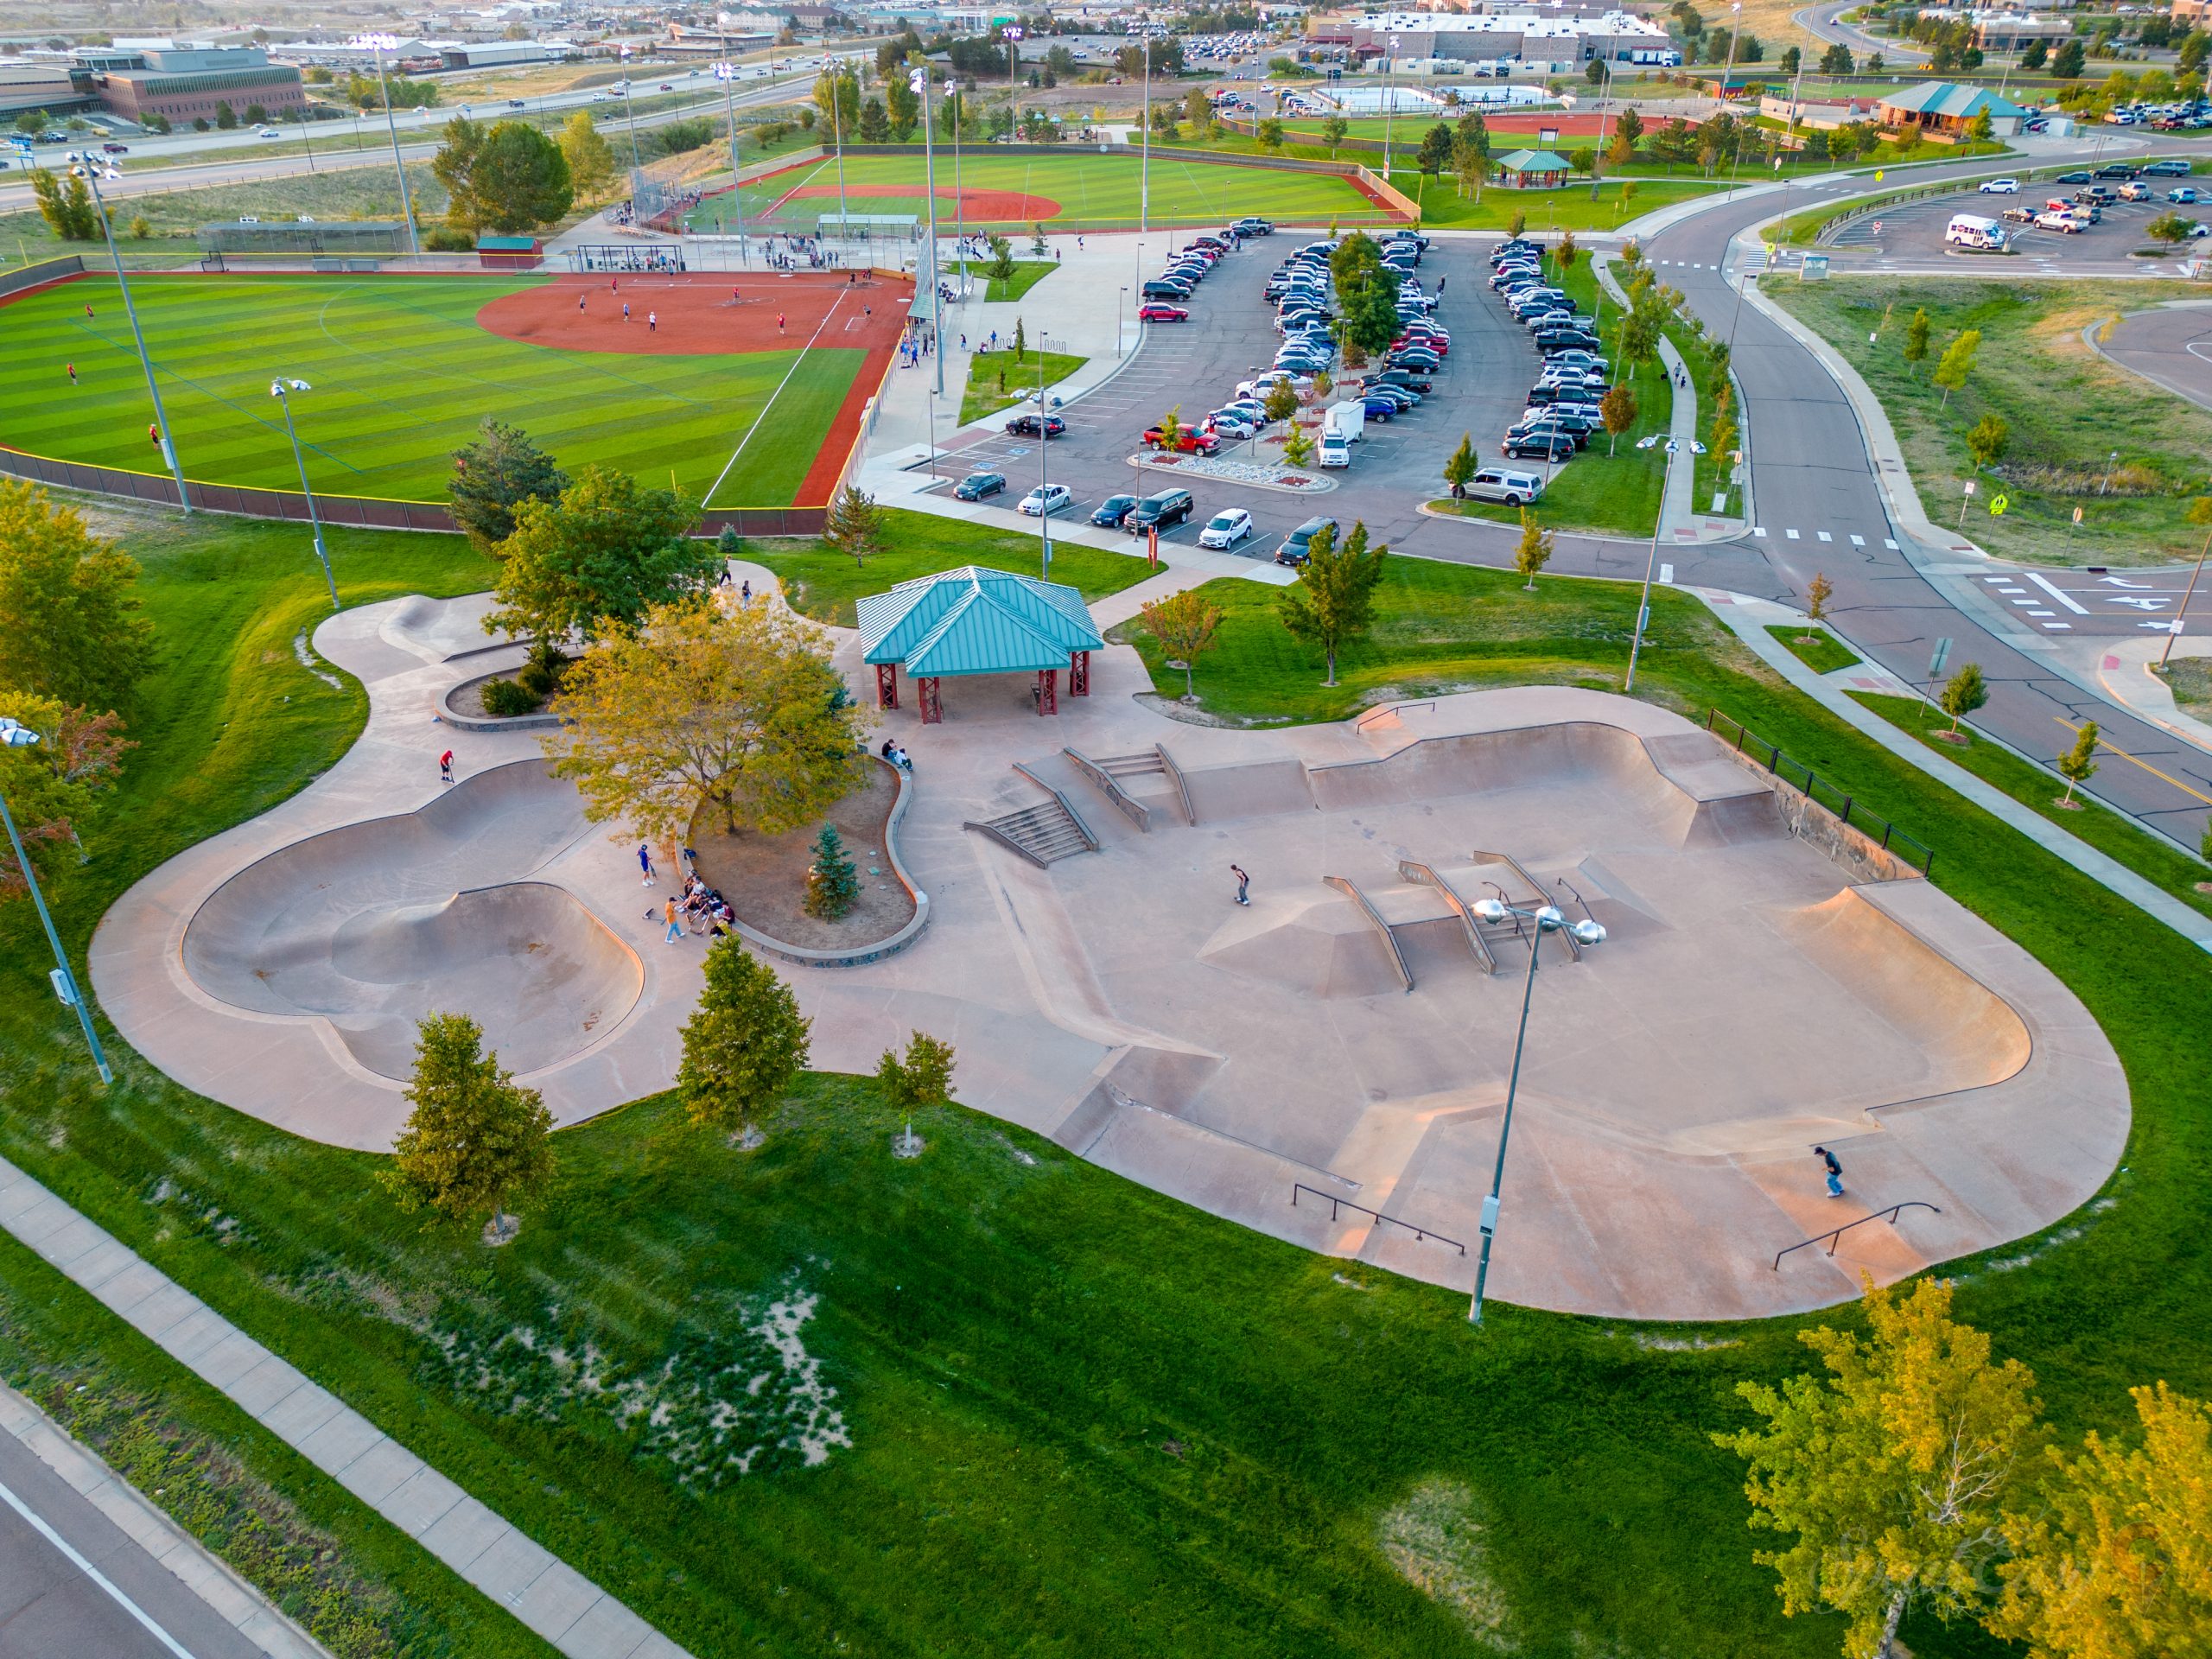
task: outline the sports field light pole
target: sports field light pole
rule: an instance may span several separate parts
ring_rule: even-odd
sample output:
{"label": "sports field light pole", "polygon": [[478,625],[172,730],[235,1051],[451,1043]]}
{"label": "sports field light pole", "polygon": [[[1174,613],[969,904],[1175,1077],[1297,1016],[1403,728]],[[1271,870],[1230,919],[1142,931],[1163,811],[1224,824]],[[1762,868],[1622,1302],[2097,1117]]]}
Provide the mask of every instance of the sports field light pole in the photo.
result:
{"label": "sports field light pole", "polygon": [[1400,48],[1402,37],[1395,34],[1386,37],[1386,48],[1389,54],[1386,59],[1384,108],[1386,125],[1382,178],[1387,185],[1390,176],[1395,108],[1394,82],[1395,60]]}
{"label": "sports field light pole", "polygon": [[1009,80],[1009,143],[1018,139],[1018,97],[1019,43],[1024,37],[1024,29],[1018,26],[1007,26],[1001,31],[1002,38],[1007,44]]}
{"label": "sports field light pole", "polygon": [[1140,230],[1141,237],[1148,232],[1148,174],[1150,116],[1149,91],[1149,52],[1151,35],[1147,30],[1142,37],[1143,75],[1143,96],[1141,122],[1141,198]]}
{"label": "sports field light pole", "polygon": [[1649,596],[1655,573],[1661,525],[1663,522],[1666,498],[1680,442],[1669,436],[1665,442],[1666,459],[1660,508],[1656,519],[1628,666],[1623,690],[1624,696],[1631,693],[1638,653],[1648,622]]}
{"label": "sports field light pole", "polygon": [[[49,942],[57,965],[49,976],[58,995],[77,1012],[102,1084],[111,1085],[113,1077],[90,1018],[88,1007],[73,974],[46,906],[32,866],[5,799],[0,794],[0,823],[3,823],[16,858]],[[12,716],[0,716],[0,743],[16,747],[32,747],[41,741],[41,734],[23,726]]]}
{"label": "sports field light pole", "polygon": [[334,613],[340,608],[315,503],[304,466],[303,454],[299,442],[289,397],[290,391],[307,391],[312,389],[308,382],[280,376],[271,381],[270,394],[282,404],[303,493],[308,507],[315,550],[324,573]]}
{"label": "sports field light pole", "polygon": [[926,274],[931,302],[929,313],[935,338],[931,353],[933,365],[932,388],[937,396],[944,395],[944,347],[945,334],[942,313],[943,300],[939,286],[937,207],[934,187],[933,136],[928,71],[925,63],[910,73],[910,88],[918,96],[924,114],[928,233]]}
{"label": "sports field light pole", "polygon": [[109,214],[99,188],[100,176],[98,168],[87,163],[84,170],[115,270],[140,361],[146,378],[154,411],[159,446],[176,486],[181,510],[188,515],[194,510],[143,334],[127,279],[115,242]]}
{"label": "sports field light pole", "polygon": [[1050,537],[1051,517],[1047,486],[1047,459],[1050,438],[1049,427],[1050,415],[1046,402],[1044,340],[1040,331],[1038,349],[1039,360],[1037,399],[1039,467],[1040,579],[1048,579],[1052,550]]}
{"label": "sports field light pole", "polygon": [[383,58],[385,50],[397,48],[397,38],[386,33],[358,35],[348,41],[348,46],[356,50],[365,48],[372,50],[377,67],[380,92],[385,112],[411,254],[419,257],[421,246],[413,216],[410,194],[406,178]]}
{"label": "sports field light pole", "polygon": [[959,272],[959,290],[963,302],[969,297],[969,278],[966,264],[967,251],[964,223],[964,199],[962,175],[961,128],[964,120],[964,94],[957,78],[948,80],[948,107],[950,111],[955,171],[956,253]]}
{"label": "sports field light pole", "polygon": [[747,264],[747,247],[742,203],[742,181],[739,168],[739,141],[734,113],[732,84],[737,74],[736,64],[721,60],[714,66],[713,73],[723,85],[733,179],[733,201],[736,213],[741,265]]}
{"label": "sports field light pole", "polygon": [[1515,906],[1494,898],[1480,899],[1469,907],[1477,918],[1494,926],[1509,919],[1531,924],[1530,957],[1491,1185],[1484,1203],[1480,1222],[1481,1240],[1477,1276],[1469,1317],[1471,1323],[1480,1325],[1487,1274],[1498,1216],[1501,1189],[1541,944],[1546,932],[1566,931],[1580,945],[1601,944],[1606,938],[1605,929],[1592,918],[1569,924],[1556,907],[1547,904],[1533,910]]}
{"label": "sports field light pole", "polygon": [[[849,241],[849,222],[848,215],[842,132],[842,95],[844,70],[842,64],[834,73],[832,105],[833,133],[836,147],[839,215],[842,226]],[[857,103],[859,79],[857,73],[853,76]]]}
{"label": "sports field light pole", "polygon": [[639,147],[636,133],[628,60],[631,48],[626,43],[618,47],[619,61],[623,75],[622,86],[626,112],[626,119],[632,142],[633,159],[633,172],[642,172]]}

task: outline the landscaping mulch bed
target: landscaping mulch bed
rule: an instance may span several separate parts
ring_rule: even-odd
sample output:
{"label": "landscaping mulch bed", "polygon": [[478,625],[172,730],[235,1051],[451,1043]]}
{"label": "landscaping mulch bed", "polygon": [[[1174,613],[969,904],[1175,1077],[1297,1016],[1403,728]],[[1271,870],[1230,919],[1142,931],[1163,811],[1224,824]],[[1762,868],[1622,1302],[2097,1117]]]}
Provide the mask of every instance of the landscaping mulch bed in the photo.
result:
{"label": "landscaping mulch bed", "polygon": [[[515,679],[521,671],[518,669],[510,671],[485,676],[458,686],[450,695],[448,702],[454,713],[467,717],[496,718],[483,705],[483,693],[486,687],[495,681]],[[531,712],[542,711],[543,705],[541,702]]]}
{"label": "landscaping mulch bed", "polygon": [[816,820],[781,836],[765,836],[753,830],[723,833],[709,811],[695,821],[690,844],[696,851],[700,876],[722,893],[738,918],[748,927],[782,943],[809,950],[826,950],[865,946],[888,938],[911,920],[916,906],[885,856],[885,824],[896,798],[895,775],[889,765],[871,757],[863,784],[841,800],[825,817],[840,832],[860,880],[859,895],[845,917],[832,922],[807,914],[804,904],[812,848],[823,820]]}

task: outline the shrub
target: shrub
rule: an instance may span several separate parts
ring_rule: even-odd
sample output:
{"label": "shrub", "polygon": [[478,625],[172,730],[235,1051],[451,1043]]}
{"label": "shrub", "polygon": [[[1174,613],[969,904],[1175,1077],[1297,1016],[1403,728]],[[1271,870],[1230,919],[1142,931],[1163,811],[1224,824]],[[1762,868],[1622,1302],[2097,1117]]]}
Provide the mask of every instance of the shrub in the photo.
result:
{"label": "shrub", "polygon": [[531,690],[518,679],[494,679],[482,688],[481,702],[486,713],[493,717],[509,718],[534,713],[542,705],[543,696]]}
{"label": "shrub", "polygon": [[473,251],[475,245],[474,238],[467,232],[448,227],[435,227],[425,232],[423,238],[423,245],[427,251],[446,252],[465,252]]}

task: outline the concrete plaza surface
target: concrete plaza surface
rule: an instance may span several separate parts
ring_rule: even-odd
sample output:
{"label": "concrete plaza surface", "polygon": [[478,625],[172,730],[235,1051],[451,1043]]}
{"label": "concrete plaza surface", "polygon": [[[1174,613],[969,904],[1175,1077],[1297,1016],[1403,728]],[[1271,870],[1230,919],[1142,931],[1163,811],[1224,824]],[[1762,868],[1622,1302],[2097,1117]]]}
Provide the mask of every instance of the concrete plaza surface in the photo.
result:
{"label": "concrete plaza surface", "polygon": [[[1092,691],[1041,720],[1019,677],[949,682],[944,725],[921,726],[910,691],[884,724],[914,755],[917,786],[899,849],[932,905],[930,927],[899,956],[852,969],[785,971],[813,1025],[816,1065],[858,1072],[918,1027],[956,1044],[958,1097],[1190,1203],[1303,1245],[1443,1283],[1471,1283],[1472,1258],[1412,1229],[1471,1244],[1496,1146],[1528,951],[1510,929],[1474,928],[1453,907],[1495,891],[1596,916],[1611,937],[1575,961],[1554,938],[1538,975],[1491,1288],[1510,1300],[1588,1313],[1666,1319],[1748,1317],[1821,1306],[1853,1295],[1860,1268],[1885,1280],[2037,1230],[2088,1199],[2119,1158],[2129,1123],[2125,1078],[2094,1022],[2046,969],[1929,885],[1829,855],[1796,798],[1676,715],[1628,699],[1562,687],[1461,694],[1344,725],[1249,732],[1189,725],[1160,710],[1135,652],[1113,645],[1094,658]],[[429,719],[437,694],[501,659],[459,658],[482,602],[407,601],[343,613],[318,632],[316,648],[370,687],[370,728],[327,778],[268,814],[174,859],[124,897],[93,941],[94,984],[121,1032],[188,1085],[308,1136],[381,1148],[401,1125],[405,1029],[434,1002],[476,1014],[565,1124],[670,1084],[698,982],[702,941],[664,944],[626,838],[581,823],[571,791],[544,779],[528,733],[458,733]],[[1040,867],[971,827],[1050,801],[1015,761],[1066,797],[1099,848]],[[1115,768],[1139,812],[1119,810],[1064,748],[1096,760],[1151,755],[1158,746],[1185,779],[1192,823],[1172,771]],[[1937,1206],[1854,1229],[1834,1256],[1787,1245],[1905,1200]],[[1814,1142],[1843,1160],[1848,1196],[1826,1196]],[[500,888],[554,887],[562,899],[502,910]],[[861,685],[856,636],[832,629],[840,664]],[[434,757],[450,741],[462,782],[441,785]],[[1232,861],[1253,874],[1252,906],[1233,903]],[[1378,1224],[1336,1198],[1413,1224]]]}

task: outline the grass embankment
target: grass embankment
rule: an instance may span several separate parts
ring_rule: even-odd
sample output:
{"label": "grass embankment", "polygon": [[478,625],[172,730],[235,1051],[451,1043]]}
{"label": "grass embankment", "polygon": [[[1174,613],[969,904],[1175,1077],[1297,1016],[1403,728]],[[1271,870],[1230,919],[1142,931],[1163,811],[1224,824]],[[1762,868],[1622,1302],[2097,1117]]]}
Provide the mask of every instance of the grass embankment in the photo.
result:
{"label": "grass embankment", "polygon": [[[1965,532],[1993,554],[2022,559],[2145,564],[2197,552],[2203,532],[2184,518],[2190,499],[2208,489],[2206,454],[2212,450],[2212,414],[2155,388],[2101,359],[2082,338],[2084,328],[2163,302],[2198,297],[2182,283],[2036,283],[1884,276],[1808,283],[1770,279],[1764,291],[1824,336],[1866,378],[1896,429],[1925,512],[1939,525],[1956,523],[1965,480],[1981,480]],[[1969,327],[1983,334],[1974,372],[1946,406],[1931,375],[1948,341]],[[1991,470],[1976,473],[1965,435],[1986,414],[1998,416],[2010,427],[2010,446]],[[1903,358],[1910,318],[1923,307],[1932,323],[1928,359],[1916,367]],[[2007,512],[1993,516],[1986,507],[1999,493],[2007,499]],[[2069,524],[2075,506],[2085,513],[2078,530]]]}
{"label": "grass embankment", "polygon": [[1046,276],[1060,268],[1058,261],[1033,260],[1014,262],[1012,276],[1003,278],[995,276],[988,277],[984,299],[990,302],[1018,301]]}
{"label": "grass embankment", "polygon": [[[1550,279],[1567,291],[1579,313],[1597,315],[1616,376],[1624,376],[1637,401],[1637,419],[1616,443],[1603,431],[1593,434],[1588,447],[1555,469],[1535,514],[1548,528],[1631,537],[1649,537],[1656,526],[1662,499],[1666,458],[1663,448],[1637,448],[1638,440],[1655,434],[1663,438],[1671,422],[1674,390],[1669,373],[1656,361],[1638,370],[1623,361],[1618,349],[1618,322],[1622,314],[1618,302],[1605,295],[1602,315],[1597,311],[1601,287],[1586,257],[1561,274],[1555,261],[1547,261]],[[1431,504],[1438,510],[1507,523],[1519,522],[1519,509],[1503,504],[1442,499]],[[1497,434],[1476,434],[1478,458],[1486,463],[1497,460]],[[1510,463],[1541,474],[1546,470],[1541,461],[1520,461]],[[1502,304],[1494,296],[1486,296],[1482,303]]]}
{"label": "grass embankment", "polygon": [[[1937,736],[1951,728],[1951,718],[1920,699],[1850,691],[1853,699],[1949,760],[2193,907],[2212,915],[2212,894],[2199,891],[2199,884],[2212,879],[2212,868],[2078,791],[2071,808],[2055,804],[2065,794],[2065,782],[2049,769],[2033,765],[1994,741],[1962,729],[1964,742]],[[2074,730],[2054,722],[2052,756],[2072,745]],[[2126,767],[2128,762],[2106,753],[2100,757],[2100,766]]]}
{"label": "grass embankment", "polygon": [[[197,226],[252,215],[270,223],[307,214],[319,220],[359,219],[398,222],[402,217],[398,181],[385,149],[384,165],[351,166],[305,174],[130,195],[113,202],[117,246],[127,260],[141,256],[198,262]],[[35,207],[0,215],[0,243],[17,245],[31,260],[68,252],[104,252],[103,245],[65,242],[55,237]],[[449,195],[424,161],[407,163],[408,190],[426,226],[442,221],[449,204]],[[149,232],[143,238],[132,233],[141,218]]]}
{"label": "grass embankment", "polygon": [[[912,1164],[889,1157],[893,1117],[865,1081],[811,1077],[750,1156],[683,1134],[664,1096],[560,1135],[563,1184],[503,1251],[397,1214],[372,1180],[378,1160],[302,1142],[178,1089],[111,1039],[118,1088],[95,1095],[73,1022],[45,991],[35,920],[18,904],[0,916],[0,1149],[695,1652],[1084,1651],[1105,1626],[1131,1654],[1494,1656],[1478,1625],[1522,1649],[1809,1659],[1835,1651],[1835,1620],[1783,1620],[1745,1523],[1741,1466],[1708,1438],[1742,1420],[1732,1384],[1803,1369],[1795,1319],[1662,1333],[1502,1306],[1471,1334],[1463,1295],[1306,1255],[1138,1188],[1001,1122],[954,1108],[918,1118],[930,1153]],[[2199,1312],[2212,1291],[2198,1173],[2212,1153],[2212,1088],[2184,1036],[2212,1023],[2202,955],[1782,686],[1685,595],[1661,589],[1639,677],[1651,696],[1689,710],[1719,705],[1938,848],[1937,882],[2021,940],[2086,999],[2120,1049],[2140,1110],[2114,1207],[1956,1270],[1961,1313],[2037,1369],[2040,1395],[2063,1432],[2126,1421],[2126,1384],[2159,1376],[2196,1395],[2212,1384]],[[323,612],[297,528],[223,524],[133,533],[164,652],[125,785],[53,884],[59,925],[76,957],[110,899],[171,854],[264,809],[333,761],[362,728],[359,690],[324,686],[292,659],[289,639]],[[1345,651],[1341,689],[1274,622],[1269,590],[1230,580],[1205,589],[1230,613],[1198,690],[1217,713],[1332,718],[1382,694],[1491,683],[1618,684],[1637,598],[1635,589],[1393,561],[1373,638]],[[724,1484],[725,1458],[779,1437],[742,1382],[783,1403],[792,1376],[760,1334],[767,1302],[818,1294],[800,1336],[851,1441],[814,1468],[772,1448]],[[486,568],[454,541],[333,533],[348,600],[479,586]],[[50,1357],[117,1375],[131,1341],[111,1316],[72,1303],[32,1334]],[[497,1620],[472,1591],[410,1590],[460,1652],[499,1652]],[[51,1274],[0,1249],[0,1293],[12,1315],[54,1300]],[[174,1411],[189,1391],[175,1369],[150,1359],[135,1389]],[[1904,1636],[1922,1656],[1964,1656],[1969,1638],[1910,1620]],[[726,1439],[688,1480],[677,1465],[727,1406]],[[255,1452],[256,1434],[218,1402],[207,1431]],[[605,1402],[627,1384],[674,1412],[620,1415]],[[590,1350],[595,1395],[550,1357]]]}
{"label": "grass embankment", "polygon": [[[743,554],[776,571],[791,607],[815,620],[849,627],[855,626],[856,598],[938,570],[968,564],[1035,575],[1039,560],[1038,537],[902,509],[885,512],[885,550],[861,565],[824,543],[781,541],[747,542]],[[1144,558],[1072,543],[1054,543],[1052,580],[1077,588],[1087,602],[1095,601],[1154,575]]]}
{"label": "grass embankment", "polygon": [[2157,672],[2168,687],[2181,711],[2200,719],[2212,719],[2212,658],[2202,657],[2176,657]]}
{"label": "grass embankment", "polygon": [[1859,664],[1863,660],[1824,628],[1815,626],[1809,629],[1795,624],[1768,626],[1767,632],[1817,674],[1826,674]]}
{"label": "grass embankment", "polygon": [[1087,363],[1084,356],[1042,351],[1031,345],[1017,354],[1009,349],[978,353],[971,358],[969,381],[963,393],[959,418],[963,424],[1015,406],[1039,389],[1040,383],[1049,390]]}

